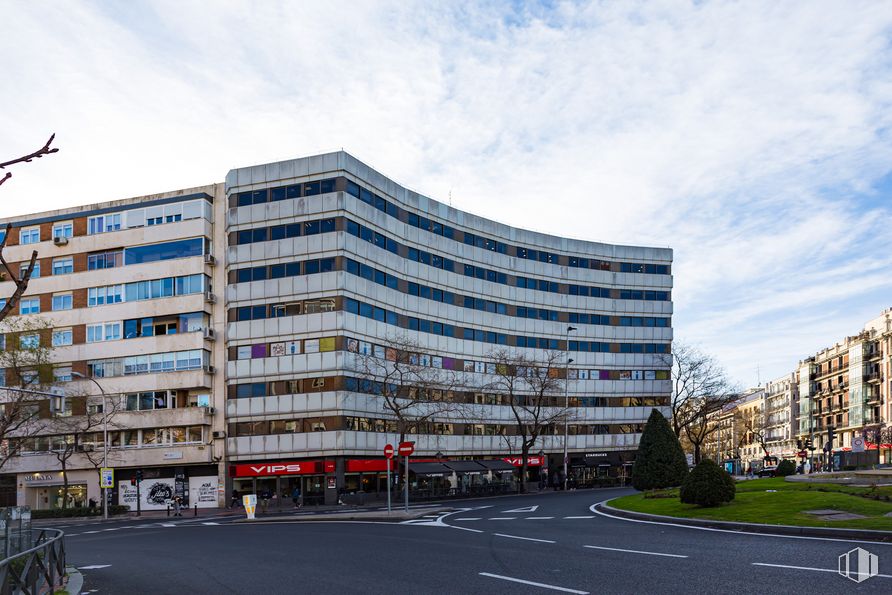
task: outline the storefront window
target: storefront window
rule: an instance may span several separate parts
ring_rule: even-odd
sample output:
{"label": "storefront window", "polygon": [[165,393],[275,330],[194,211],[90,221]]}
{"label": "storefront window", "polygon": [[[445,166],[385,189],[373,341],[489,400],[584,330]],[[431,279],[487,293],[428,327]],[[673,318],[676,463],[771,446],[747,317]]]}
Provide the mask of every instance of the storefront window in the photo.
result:
{"label": "storefront window", "polygon": [[50,506],[57,509],[62,508],[85,507],[87,504],[87,488],[86,484],[74,484],[68,486],[67,501],[62,486],[54,486],[51,490]]}

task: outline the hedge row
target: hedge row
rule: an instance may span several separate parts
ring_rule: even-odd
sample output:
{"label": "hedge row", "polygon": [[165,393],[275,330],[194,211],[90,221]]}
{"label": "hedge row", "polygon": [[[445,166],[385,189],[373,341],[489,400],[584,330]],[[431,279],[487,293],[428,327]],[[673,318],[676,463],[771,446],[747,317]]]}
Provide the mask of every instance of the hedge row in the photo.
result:
{"label": "hedge row", "polygon": [[[92,508],[86,507],[75,507],[71,508],[38,510],[31,510],[31,519],[56,518],[102,516],[102,507],[96,507]],[[108,515],[118,515],[127,513],[129,510],[129,506],[123,505],[110,505],[108,508]]]}

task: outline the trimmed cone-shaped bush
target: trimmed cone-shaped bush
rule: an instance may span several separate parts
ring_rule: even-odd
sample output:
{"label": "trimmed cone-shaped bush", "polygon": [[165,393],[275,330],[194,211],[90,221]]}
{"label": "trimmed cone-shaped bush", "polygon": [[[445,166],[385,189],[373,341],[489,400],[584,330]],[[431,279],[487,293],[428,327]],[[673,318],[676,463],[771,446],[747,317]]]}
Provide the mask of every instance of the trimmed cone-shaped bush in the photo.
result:
{"label": "trimmed cone-shaped bush", "polygon": [[692,470],[681,487],[680,494],[681,502],[706,507],[712,507],[733,500],[736,493],[736,484],[729,474],[710,459],[704,459]]}
{"label": "trimmed cone-shaped bush", "polygon": [[658,410],[654,409],[651,414],[642,434],[632,473],[632,486],[640,491],[680,486],[688,475],[687,462],[680,444],[666,419]]}
{"label": "trimmed cone-shaped bush", "polygon": [[794,462],[790,460],[782,460],[779,464],[774,475],[784,477],[794,474],[796,470],[796,466]]}

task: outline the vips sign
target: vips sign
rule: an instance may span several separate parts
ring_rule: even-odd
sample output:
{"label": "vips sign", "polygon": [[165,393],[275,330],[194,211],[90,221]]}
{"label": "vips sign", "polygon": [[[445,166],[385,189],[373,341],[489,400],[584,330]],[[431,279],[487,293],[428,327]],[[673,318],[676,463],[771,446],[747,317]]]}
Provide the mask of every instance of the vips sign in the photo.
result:
{"label": "vips sign", "polygon": [[320,461],[304,461],[302,462],[282,462],[250,464],[239,464],[231,467],[231,475],[234,477],[260,477],[267,476],[313,474],[321,473],[321,465]]}
{"label": "vips sign", "polygon": [[[539,466],[543,466],[544,457],[536,456],[528,456],[527,459],[527,465],[530,467]],[[516,467],[522,467],[523,463],[521,457],[507,457],[502,460]]]}

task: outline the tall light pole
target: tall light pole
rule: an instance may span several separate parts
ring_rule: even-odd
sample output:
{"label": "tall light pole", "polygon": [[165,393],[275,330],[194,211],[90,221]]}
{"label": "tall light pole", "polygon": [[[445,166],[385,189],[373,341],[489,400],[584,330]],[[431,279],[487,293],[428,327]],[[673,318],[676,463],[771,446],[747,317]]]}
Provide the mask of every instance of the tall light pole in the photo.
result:
{"label": "tall light pole", "polygon": [[[565,354],[566,358],[565,375],[565,405],[567,410],[569,410],[569,366],[574,360],[569,357],[569,338],[570,332],[576,331],[577,327],[568,326],[566,333],[566,347]],[[563,460],[563,488],[566,492],[568,483],[568,426],[569,418],[568,411],[565,411]]]}
{"label": "tall light pole", "polygon": [[[106,394],[103,388],[94,378],[86,376],[80,373],[72,371],[72,376],[91,381],[97,386],[102,396],[103,420],[103,457],[102,468],[107,467],[108,445],[107,411]],[[107,488],[103,486],[102,491],[103,515],[104,520],[108,520],[108,497]]]}

